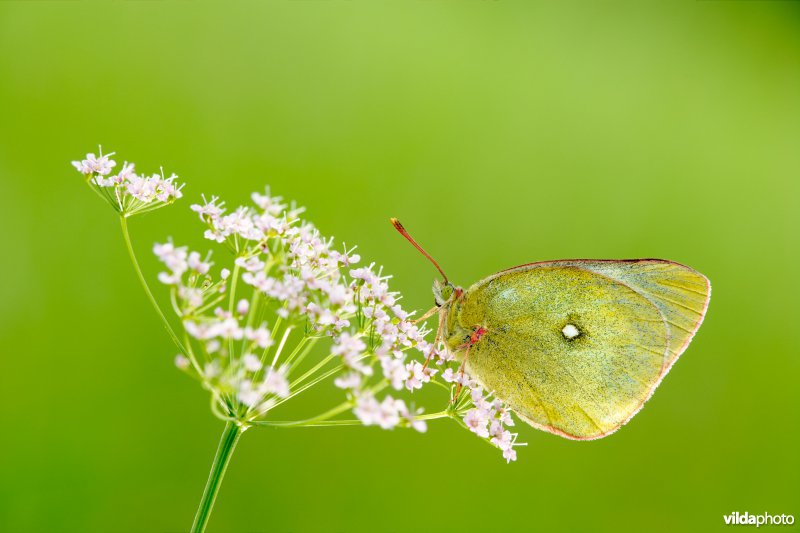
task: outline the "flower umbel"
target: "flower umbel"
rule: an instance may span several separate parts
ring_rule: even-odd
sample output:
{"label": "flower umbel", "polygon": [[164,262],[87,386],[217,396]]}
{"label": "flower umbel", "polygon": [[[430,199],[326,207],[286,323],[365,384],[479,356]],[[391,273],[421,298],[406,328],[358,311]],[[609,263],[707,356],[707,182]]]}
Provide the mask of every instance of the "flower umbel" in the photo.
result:
{"label": "flower umbel", "polygon": [[110,158],[114,153],[103,155],[102,148],[98,146],[99,156],[89,152],[84,160],[71,162],[73,166],[85,177],[88,185],[122,215],[126,217],[155,210],[170,204],[182,197],[183,184],[176,184],[177,175],[173,174],[166,179],[162,172],[148,176],[136,174],[133,163],[125,162],[117,174],[111,175],[112,171],[118,164]]}
{"label": "flower umbel", "polygon": [[[434,345],[424,340],[430,329],[412,320],[414,313],[402,309],[399,294],[390,290],[387,275],[373,263],[363,266],[354,248],[336,244],[303,218],[304,209],[266,191],[252,194],[252,203],[229,211],[216,195],[190,207],[202,221],[205,238],[227,250],[221,258],[177,245],[170,239],[152,247],[164,270],[156,278],[169,289],[169,304],[182,326],[176,331],[166,317],[139,267],[128,231],[127,218],[164,207],[182,196],[174,174],[167,178],[162,174],[136,175],[133,164],[125,163],[115,175],[116,162],[100,151],[72,164],[85,176],[88,185],[118,211],[127,248],[143,288],[179,351],[174,364],[199,382],[210,393],[212,413],[227,423],[192,531],[203,531],[213,506],[220,481],[241,432],[256,425],[295,427],[339,425],[375,425],[384,429],[409,428],[424,433],[430,420],[448,417],[500,450],[508,463],[516,459],[517,434],[506,429],[514,425],[509,408],[486,392],[461,368],[444,343]],[[322,383],[340,390],[343,402],[306,419],[290,421],[277,420],[281,405]],[[433,384],[450,393],[442,400],[443,410],[428,414],[405,396]]]}
{"label": "flower umbel", "polygon": [[[311,223],[300,218],[303,209],[267,194],[253,193],[253,206],[241,206],[229,213],[216,196],[192,207],[206,226],[205,237],[223,245],[234,253],[231,268],[212,273],[209,253],[204,256],[169,242],[156,245],[153,250],[166,267],[158,279],[171,286],[173,308],[184,325],[188,365],[181,365],[212,391],[216,415],[250,425],[271,423],[268,413],[289,399],[327,379],[345,391],[345,402],[336,408],[336,414],[350,410],[366,425],[377,424],[384,428],[407,427],[423,430],[403,401],[387,397],[379,401],[376,396],[387,387],[404,388],[410,376],[405,366],[423,366],[412,355],[423,356],[428,347],[424,337],[428,330],[412,323],[390,290],[386,279],[373,265],[354,269],[361,257],[345,246],[337,249],[330,238],[323,237]],[[319,341],[327,342],[327,354],[309,363],[307,359]],[[328,414],[295,423],[305,425],[331,421]],[[380,406],[374,416],[368,413],[373,404]]]}

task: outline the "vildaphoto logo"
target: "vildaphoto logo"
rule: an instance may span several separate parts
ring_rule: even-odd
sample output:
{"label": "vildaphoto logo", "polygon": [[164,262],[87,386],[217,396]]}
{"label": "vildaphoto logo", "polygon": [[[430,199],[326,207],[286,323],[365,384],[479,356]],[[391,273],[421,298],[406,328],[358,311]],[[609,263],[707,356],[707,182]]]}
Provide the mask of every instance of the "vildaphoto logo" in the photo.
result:
{"label": "vildaphoto logo", "polygon": [[773,515],[766,513],[756,515],[746,512],[742,513],[736,512],[723,516],[725,525],[754,525],[757,527],[764,525],[790,525],[794,524],[794,516],[785,514]]}

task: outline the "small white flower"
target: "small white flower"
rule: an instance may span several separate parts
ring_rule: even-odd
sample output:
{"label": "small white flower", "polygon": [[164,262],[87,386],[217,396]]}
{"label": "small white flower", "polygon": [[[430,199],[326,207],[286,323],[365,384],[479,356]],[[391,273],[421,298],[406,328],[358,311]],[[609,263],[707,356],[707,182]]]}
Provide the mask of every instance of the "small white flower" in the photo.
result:
{"label": "small white flower", "polygon": [[456,377],[455,373],[453,369],[448,367],[442,374],[442,379],[448,383],[452,383],[456,381]]}
{"label": "small white flower", "polygon": [[349,252],[340,253],[335,251],[331,252],[331,257],[342,265],[348,267],[359,262],[361,258],[359,254],[352,253],[352,250]]}
{"label": "small white flower", "polygon": [[[180,286],[178,289],[179,298],[185,302],[189,308],[199,308],[203,303],[203,295],[202,290],[197,288]],[[161,280],[161,275],[162,273],[158,275]],[[180,282],[179,278],[176,283]]]}
{"label": "small white flower", "polygon": [[410,373],[407,367],[404,363],[402,359],[390,358],[383,358],[381,362],[384,376],[389,380],[393,388],[397,390],[401,390],[405,384],[406,380],[410,377]]}
{"label": "small white flower", "polygon": [[331,351],[332,354],[341,356],[345,364],[351,368],[360,372],[366,375],[372,375],[372,368],[360,362],[360,359],[366,347],[365,343],[360,338],[352,336],[348,333],[342,333],[333,347]]}
{"label": "small white flower", "polygon": [[459,370],[454,373],[453,378],[453,382],[460,385],[470,388],[472,381],[470,376],[466,372],[462,372]]}
{"label": "small white flower", "polygon": [[174,273],[161,272],[156,276],[161,283],[169,285],[178,285],[181,281],[181,275]]}
{"label": "small white flower", "polygon": [[247,258],[240,257],[235,260],[235,264],[249,272],[256,272],[264,269],[265,263],[260,260],[256,255],[251,257]]}
{"label": "small white flower", "polygon": [[86,175],[95,173],[104,176],[110,174],[112,168],[116,166],[116,162],[108,158],[115,154],[113,153],[113,152],[104,156],[101,149],[99,157],[92,153],[88,153],[83,161],[73,161],[72,164],[78,171]]}
{"label": "small white flower", "polygon": [[427,425],[426,421],[417,419],[412,416],[408,417],[409,427],[410,427],[420,433],[425,433],[427,430]]}
{"label": "small white flower", "polygon": [[374,273],[368,268],[358,268],[350,271],[351,278],[355,279],[359,279],[368,282],[372,282],[375,278]]}
{"label": "small white flower", "polygon": [[423,384],[430,382],[432,376],[436,374],[438,370],[426,367],[421,363],[417,361],[412,361],[405,366],[409,376],[406,380],[406,388],[411,391],[422,388]]}
{"label": "small white flower", "polygon": [[109,180],[113,185],[120,185],[126,182],[130,181],[136,177],[136,175],[134,171],[135,165],[126,161],[123,166],[119,173],[115,176],[111,176]]}
{"label": "small white flower", "polygon": [[155,197],[156,192],[152,178],[137,177],[136,177],[126,184],[126,193],[144,203],[151,203]]}
{"label": "small white flower", "polygon": [[203,371],[204,377],[208,379],[212,379],[220,375],[221,370],[220,368],[219,361],[215,360],[208,363],[204,365]]}
{"label": "small white flower", "polygon": [[206,352],[210,354],[216,353],[220,350],[221,346],[220,340],[213,339],[208,341],[205,345]]}
{"label": "small white flower", "polygon": [[198,273],[202,275],[207,274],[212,264],[208,262],[203,262],[199,253],[197,252],[191,252],[188,257],[187,262],[188,267]]}
{"label": "small white flower", "polygon": [[[404,402],[397,400],[398,411],[400,415],[407,423],[409,427],[421,433],[427,432],[427,423],[423,420],[418,419],[415,414],[409,411]],[[419,409],[416,414],[421,413]]]}
{"label": "small white flower", "polygon": [[489,433],[487,429],[488,419],[485,413],[479,409],[470,409],[463,418],[464,422],[469,429],[480,437],[485,438],[489,437]]}
{"label": "small white flower", "polygon": [[289,388],[289,384],[284,374],[284,369],[275,369],[270,367],[267,372],[263,384],[266,392],[274,394],[282,398],[288,397],[290,392]]}
{"label": "small white flower", "polygon": [[244,355],[243,362],[245,369],[251,372],[255,372],[259,371],[262,367],[262,363],[258,357],[249,353]]}
{"label": "small white flower", "polygon": [[384,429],[390,429],[396,427],[400,421],[399,410],[400,407],[405,408],[401,400],[394,400],[391,396],[387,396],[381,403],[378,411],[375,417],[375,423]]}
{"label": "small white flower", "polygon": [[517,460],[517,456],[516,451],[512,448],[508,448],[504,450],[503,451],[503,458],[507,460],[507,463],[510,463],[511,461],[515,461]]}
{"label": "small white flower", "polygon": [[487,400],[483,394],[483,390],[479,387],[475,387],[477,388],[472,388],[470,392],[472,401],[476,408],[477,408],[484,412],[489,416],[493,415],[494,413],[493,405]]}
{"label": "small white flower", "polygon": [[204,232],[204,236],[206,239],[215,241],[219,243],[224,242],[227,237],[227,235],[220,231],[215,229],[209,229]]}
{"label": "small white flower", "polygon": [[216,331],[214,325],[210,324],[200,324],[193,321],[184,321],[184,328],[189,335],[199,340],[203,340],[210,339],[216,336]]}
{"label": "small white flower", "polygon": [[377,400],[370,394],[364,394],[358,397],[354,411],[357,417],[361,420],[364,425],[372,425],[377,423],[376,421],[380,414],[381,407]]}
{"label": "small white flower", "polygon": [[190,360],[181,354],[177,354],[175,358],[174,362],[177,368],[183,370],[187,369],[190,365]]}
{"label": "small white flower", "polygon": [[243,380],[240,384],[237,397],[241,403],[251,408],[255,407],[260,403],[264,396],[263,391],[253,385],[252,381],[248,380]]}
{"label": "small white flower", "polygon": [[205,196],[202,196],[204,203],[203,205],[197,204],[193,204],[189,207],[200,215],[201,220],[203,220],[207,217],[210,219],[218,219],[224,212],[224,207],[223,209],[224,202],[217,203],[219,199],[214,195],[209,202],[206,200]]}
{"label": "small white flower", "polygon": [[335,386],[342,389],[357,389],[361,386],[362,380],[362,375],[357,372],[350,372],[336,378],[334,381]]}
{"label": "small white flower", "polygon": [[280,197],[271,197],[268,192],[264,195],[257,193],[252,193],[251,197],[254,203],[264,211],[271,215],[276,216],[280,214],[287,206],[279,202],[283,199]]}
{"label": "small white flower", "polygon": [[271,331],[263,325],[261,327],[254,329],[247,327],[244,330],[244,337],[253,342],[262,349],[265,349],[273,345],[274,342],[271,336]]}
{"label": "small white flower", "polygon": [[217,324],[216,331],[219,336],[229,339],[240,340],[243,336],[243,329],[239,327],[238,321],[234,318],[230,317]]}
{"label": "small white flower", "polygon": [[178,177],[176,174],[172,174],[168,179],[159,179],[158,176],[154,176],[154,180],[156,185],[156,197],[159,201],[167,203],[175,199],[179,199],[183,196],[181,190],[184,185],[176,186],[175,183]]}

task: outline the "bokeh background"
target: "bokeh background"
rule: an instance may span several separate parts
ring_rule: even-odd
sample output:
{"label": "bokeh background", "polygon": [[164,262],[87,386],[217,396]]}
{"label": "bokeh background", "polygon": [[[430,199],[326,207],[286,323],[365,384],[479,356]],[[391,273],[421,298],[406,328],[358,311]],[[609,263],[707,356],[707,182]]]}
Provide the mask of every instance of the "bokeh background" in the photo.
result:
{"label": "bokeh background", "polygon": [[[201,193],[222,195],[233,206],[264,186],[308,206],[309,217],[326,233],[359,246],[363,257],[385,265],[410,308],[429,308],[434,270],[390,228],[387,218],[396,215],[439,260],[454,281],[467,285],[502,268],[541,259],[663,257],[688,264],[707,274],[715,287],[708,317],[692,345],[638,418],[611,438],[589,443],[572,442],[522,426],[520,439],[529,442],[515,465],[448,420],[431,424],[428,434],[370,428],[254,429],[242,437],[211,520],[210,531],[710,531],[723,528],[723,515],[736,511],[800,514],[799,267],[800,207],[800,6],[794,2],[560,3],[516,1],[328,1],[247,2],[0,2],[0,216],[3,258],[0,267],[0,531],[181,531],[190,525],[221,430],[200,387],[173,368],[174,350],[137,284],[112,212],[87,189],[69,163],[101,144],[144,170],[176,171],[187,183],[185,201],[131,223],[145,272],[157,273],[149,247],[166,236],[202,246],[201,227],[188,207]],[[340,397],[331,385],[320,393],[326,402]]]}

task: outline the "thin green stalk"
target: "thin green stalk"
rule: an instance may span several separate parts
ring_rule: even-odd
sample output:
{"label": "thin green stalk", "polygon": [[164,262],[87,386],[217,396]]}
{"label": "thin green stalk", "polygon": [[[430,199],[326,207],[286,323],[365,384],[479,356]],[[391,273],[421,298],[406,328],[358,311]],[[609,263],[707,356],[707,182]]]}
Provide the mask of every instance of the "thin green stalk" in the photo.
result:
{"label": "thin green stalk", "polygon": [[273,409],[284,403],[299,394],[340,371],[344,368],[344,365],[338,365],[298,389],[293,390],[288,396],[277,401],[272,407]]}
{"label": "thin green stalk", "polygon": [[[298,421],[272,421],[268,420],[252,421],[253,425],[280,427],[312,427],[339,426],[360,425],[364,423],[359,420],[328,420],[353,406],[352,402],[346,402],[328,411],[310,419]],[[444,411],[433,413],[414,416],[415,420],[432,420],[444,418],[454,418],[451,412]]]}
{"label": "thin green stalk", "polygon": [[353,407],[353,402],[347,401],[319,415],[308,419],[297,421],[289,421],[285,422],[279,421],[274,421],[262,425],[268,425],[290,427],[295,426],[299,427],[306,426],[310,427],[321,422],[327,421],[331,418]]}
{"label": "thin green stalk", "polygon": [[264,350],[262,354],[261,359],[262,366],[266,364],[266,360],[267,356],[270,351],[271,347],[274,343],[277,333],[282,323],[283,319],[279,314],[276,320],[272,327],[271,334],[270,338],[273,342],[268,345]]}
{"label": "thin green stalk", "polygon": [[[286,364],[291,363],[289,370],[290,374],[295,368],[299,366],[312,349],[319,339],[321,337],[313,337],[311,338],[304,338],[301,344],[299,344],[295,351],[287,358]],[[299,350],[304,343],[306,343],[305,347],[301,353]]]}
{"label": "thin green stalk", "polygon": [[294,427],[318,427],[341,426],[350,426],[363,425],[362,420],[351,419],[353,420],[329,420],[310,423],[289,422],[275,421],[256,421],[252,422],[254,425],[291,428]]}
{"label": "thin green stalk", "polygon": [[244,429],[237,422],[228,421],[223,431],[202,498],[191,528],[191,533],[201,533],[205,530],[225,473],[233,452]]}
{"label": "thin green stalk", "polygon": [[413,416],[417,420],[430,420],[448,417],[451,417],[451,413],[447,411],[439,411],[441,412],[426,414],[419,415]]}
{"label": "thin green stalk", "polygon": [[198,374],[198,377],[202,380],[204,384],[207,383],[205,376],[202,369],[199,364],[192,348],[190,340],[188,334],[184,333],[184,341],[185,339],[189,360],[193,367]]}
{"label": "thin green stalk", "polygon": [[229,308],[228,310],[232,315],[233,311],[235,302],[235,298],[237,286],[239,270],[240,268],[238,264],[235,264],[233,271],[231,275],[231,289],[229,299]]}
{"label": "thin green stalk", "polygon": [[127,220],[125,215],[121,215],[120,220],[121,228],[129,255],[142,286],[152,305],[161,319],[166,329],[172,340],[183,354],[188,356],[186,348],[182,344],[172,328],[152,293],[143,274],[135,255],[127,226]]}
{"label": "thin green stalk", "polygon": [[290,384],[294,387],[303,382],[307,378],[315,373],[322,368],[329,362],[336,357],[336,354],[329,354],[312,368]]}
{"label": "thin green stalk", "polygon": [[191,315],[189,317],[197,316],[212,308],[217,306],[221,302],[224,300],[224,296],[219,296],[200,307],[192,311]]}
{"label": "thin green stalk", "polygon": [[277,350],[274,356],[271,366],[276,369],[277,362],[283,350],[289,336],[293,328],[288,325],[281,340]]}
{"label": "thin green stalk", "polygon": [[[238,279],[239,275],[239,265],[235,263],[232,275],[231,286],[229,301],[229,310],[230,315],[233,315],[234,305]],[[234,353],[234,339],[231,337],[228,342],[229,359],[231,364],[233,363]],[[238,252],[238,245],[237,250]]]}
{"label": "thin green stalk", "polygon": [[[311,338],[306,333],[301,339],[295,346],[292,351],[284,362],[284,365],[289,365],[293,361],[297,354],[301,351],[303,347]],[[290,366],[289,367],[290,372],[294,365]]]}

